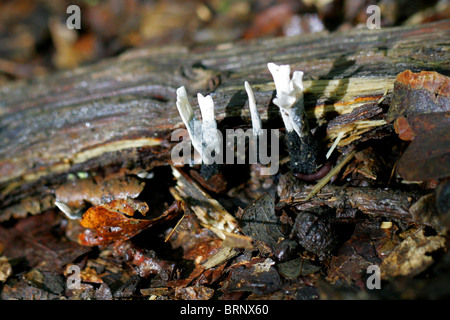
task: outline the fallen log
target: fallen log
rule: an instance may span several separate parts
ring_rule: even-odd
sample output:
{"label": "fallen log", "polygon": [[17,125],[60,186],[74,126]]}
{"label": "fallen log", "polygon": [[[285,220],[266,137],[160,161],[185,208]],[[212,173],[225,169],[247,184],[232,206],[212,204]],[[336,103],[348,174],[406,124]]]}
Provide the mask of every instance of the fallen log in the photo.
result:
{"label": "fallen log", "polygon": [[184,85],[194,101],[193,106],[199,116],[194,96],[198,92],[213,95],[219,128],[248,126],[250,120],[247,98],[243,85],[246,80],[252,85],[265,128],[282,127],[278,110],[272,103],[275,88],[267,66],[268,62],[291,65],[291,70],[304,70],[305,104],[309,121],[313,124],[323,123],[339,115],[346,114],[365,104],[377,102],[392,90],[396,74],[408,69],[413,71],[430,70],[448,75],[450,68],[450,20],[425,25],[389,28],[378,30],[359,29],[341,33],[318,33],[299,37],[267,39],[243,43],[230,43],[201,48],[169,47],[137,49],[95,64],[26,81],[13,82],[0,88],[0,221],[8,220],[11,215],[18,217],[31,213],[37,213],[54,206],[54,187],[66,182],[70,176],[82,172],[95,172],[105,174],[113,172],[136,173],[170,163],[171,133],[183,125],[175,104],[177,88]]}

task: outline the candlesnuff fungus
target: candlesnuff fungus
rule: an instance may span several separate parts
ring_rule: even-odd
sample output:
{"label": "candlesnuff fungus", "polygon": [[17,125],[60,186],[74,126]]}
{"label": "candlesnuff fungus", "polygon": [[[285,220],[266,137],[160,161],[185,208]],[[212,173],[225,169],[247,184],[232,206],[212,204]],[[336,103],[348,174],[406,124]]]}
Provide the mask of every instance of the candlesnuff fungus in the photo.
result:
{"label": "candlesnuff fungus", "polygon": [[177,98],[176,104],[180,115],[185,125],[191,140],[193,147],[202,155],[202,146],[201,127],[201,123],[195,116],[192,107],[189,102],[186,91],[184,85],[176,90]]}
{"label": "candlesnuff fungus", "polygon": [[251,118],[253,135],[258,136],[262,135],[263,133],[261,120],[257,109],[256,102],[253,92],[253,91],[250,85],[247,81],[245,81],[244,86],[246,90],[248,96],[249,102],[249,106]]}
{"label": "candlesnuff fungus", "polygon": [[202,116],[203,122],[199,121],[195,116],[188,99],[185,87],[183,86],[177,89],[177,100],[176,104],[181,117],[186,127],[194,148],[201,155],[203,163],[208,164],[212,164],[212,160],[210,156],[208,156],[208,151],[217,150],[220,145],[221,137],[218,135],[217,126],[214,113],[214,103],[211,96],[204,97],[202,94],[198,93],[198,102]]}
{"label": "candlesnuff fungus", "polygon": [[[283,65],[279,66],[273,63],[268,63],[268,68],[273,77],[276,88],[276,96],[272,102],[279,107],[282,118],[287,131],[287,144],[289,149],[291,169],[298,178],[311,181],[321,178],[330,170],[331,164],[327,163],[322,166],[319,156],[319,146],[309,129],[304,108],[303,89],[303,71],[295,71],[290,79],[290,65]],[[177,100],[176,104],[181,117],[186,127],[194,148],[200,155],[202,160],[200,172],[204,179],[209,180],[219,172],[219,166],[214,161],[215,156],[219,154],[222,140],[217,128],[214,112],[214,102],[211,96],[204,96],[198,93],[198,103],[201,111],[203,122],[199,121],[195,116],[187,96],[186,90],[183,86],[177,89]],[[254,95],[250,85],[246,80],[244,86],[248,95],[253,135],[257,137],[263,135],[262,124],[258,112]]]}
{"label": "candlesnuff fungus", "polygon": [[202,122],[195,117],[192,107],[189,102],[185,87],[183,86],[177,89],[177,100],[176,104],[181,117],[186,127],[194,148],[201,156],[203,165],[201,167],[200,171],[203,177],[208,180],[218,172],[218,166],[211,157],[215,152],[220,152],[220,146],[221,138],[218,134],[214,111],[214,103],[211,96],[204,96],[198,92],[198,102],[202,116]]}
{"label": "candlesnuff fungus", "polygon": [[307,179],[311,175],[315,180],[326,174],[326,170],[329,166],[324,167],[318,175],[314,173],[320,168],[321,162],[319,158],[319,147],[317,142],[312,135],[309,129],[304,108],[303,89],[303,71],[294,71],[291,80],[290,75],[290,65],[277,65],[273,63],[268,63],[268,68],[273,77],[276,89],[276,96],[273,100],[274,104],[279,107],[280,111],[287,133],[287,143],[291,161],[290,159],[291,168],[298,177]]}
{"label": "candlesnuff fungus", "polygon": [[[204,96],[198,93],[198,101],[203,121],[201,123],[195,116],[193,110],[189,102],[185,88],[183,86],[177,89],[177,107],[181,117],[186,127],[194,148],[201,156],[203,164],[200,169],[201,175],[207,180],[218,173],[219,167],[211,157],[215,153],[220,152],[221,138],[217,130],[217,125],[214,114],[214,103],[211,96]],[[258,112],[254,95],[249,83],[246,81],[244,85],[248,95],[250,112],[252,121],[252,132],[254,136],[258,137],[263,134],[262,123]]]}
{"label": "candlesnuff fungus", "polygon": [[299,71],[294,71],[292,79],[290,79],[290,65],[283,65],[279,66],[273,63],[268,63],[268,68],[273,77],[277,93],[276,98],[274,98],[273,103],[279,107],[283,121],[288,132],[292,132],[295,130],[299,137],[302,137],[307,134],[305,126],[302,122],[304,117],[303,96],[303,85],[302,80],[303,76],[303,72]]}

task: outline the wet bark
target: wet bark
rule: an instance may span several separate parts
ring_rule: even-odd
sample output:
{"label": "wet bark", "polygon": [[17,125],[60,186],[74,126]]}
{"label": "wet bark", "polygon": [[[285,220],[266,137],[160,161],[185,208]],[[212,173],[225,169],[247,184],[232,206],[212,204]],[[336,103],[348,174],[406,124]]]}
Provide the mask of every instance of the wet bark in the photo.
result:
{"label": "wet bark", "polygon": [[183,127],[175,103],[177,88],[184,85],[191,96],[191,102],[199,117],[195,94],[199,92],[212,95],[216,105],[216,115],[220,128],[248,126],[250,121],[247,98],[243,84],[246,79],[252,85],[265,128],[278,128],[282,125],[278,110],[271,102],[275,89],[266,63],[290,64],[292,69],[305,71],[305,101],[308,118],[313,125],[350,112],[363,104],[376,102],[387,92],[391,91],[397,74],[408,69],[413,71],[432,70],[448,75],[450,67],[450,21],[443,21],[426,25],[371,30],[363,29],[335,34],[320,33],[299,37],[262,40],[245,43],[233,43],[201,48],[169,47],[134,50],[113,59],[24,82],[16,82],[0,88],[0,220],[7,220],[13,210],[16,214],[37,213],[53,205],[53,187],[66,181],[69,173],[96,171],[104,175],[110,172],[137,172],[170,163],[170,148],[177,142],[170,142],[170,136],[174,129]]}
{"label": "wet bark", "polygon": [[282,177],[278,187],[280,200],[279,199],[278,208],[286,206],[294,206],[298,211],[319,207],[328,207],[336,209],[338,217],[343,211],[348,215],[341,218],[355,218],[352,215],[358,211],[371,216],[378,217],[383,217],[405,223],[410,223],[414,220],[410,213],[410,206],[420,198],[421,194],[417,192],[403,192],[398,190],[363,187],[336,186],[331,184],[324,186],[312,200],[307,201],[303,201],[310,191],[312,187],[288,175]]}

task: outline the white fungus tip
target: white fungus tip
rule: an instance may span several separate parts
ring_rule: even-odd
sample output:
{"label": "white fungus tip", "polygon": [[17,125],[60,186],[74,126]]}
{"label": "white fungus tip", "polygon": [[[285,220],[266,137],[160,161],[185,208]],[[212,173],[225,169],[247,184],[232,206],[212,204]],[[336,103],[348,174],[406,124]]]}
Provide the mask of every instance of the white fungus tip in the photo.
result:
{"label": "white fungus tip", "polygon": [[189,123],[194,117],[193,109],[192,108],[189,102],[187,95],[186,90],[184,86],[181,87],[176,90],[177,96],[177,100],[176,102],[177,108],[184,123],[186,127],[189,127]]}
{"label": "white fungus tip", "polygon": [[200,93],[199,92],[197,96],[198,98],[198,102],[202,116],[203,122],[215,122],[214,107],[214,102],[211,96],[209,95],[205,97]]}
{"label": "white fungus tip", "polygon": [[298,94],[303,94],[303,78],[304,72],[300,71],[295,71],[293,74],[292,80],[293,88],[296,92]]}
{"label": "white fungus tip", "polygon": [[184,86],[181,87],[176,90],[177,98],[176,105],[182,119],[185,125],[192,143],[195,149],[201,154],[201,122],[196,118],[191,105],[188,99],[186,90]]}
{"label": "white fungus tip", "polygon": [[[291,80],[290,76],[290,65],[277,65],[273,63],[268,63],[268,68],[273,77],[277,93],[275,98],[273,99],[273,103],[279,107],[283,121],[288,132],[295,130],[300,137],[302,136],[302,120],[301,116],[303,113],[303,71],[295,71]],[[298,109],[293,109],[294,105]]]}
{"label": "white fungus tip", "polygon": [[257,109],[256,102],[253,91],[250,85],[247,81],[245,81],[244,86],[248,95],[250,112],[251,115],[252,125],[254,135],[261,135],[262,133],[262,125],[260,117]]}

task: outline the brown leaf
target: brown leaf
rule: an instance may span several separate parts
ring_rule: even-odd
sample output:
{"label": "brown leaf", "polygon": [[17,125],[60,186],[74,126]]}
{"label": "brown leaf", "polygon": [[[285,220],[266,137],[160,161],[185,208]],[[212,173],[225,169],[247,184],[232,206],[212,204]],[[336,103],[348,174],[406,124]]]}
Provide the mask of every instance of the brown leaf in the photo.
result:
{"label": "brown leaf", "polygon": [[175,288],[175,297],[176,299],[185,300],[208,300],[213,297],[214,293],[214,289],[203,286],[190,286],[188,287],[179,287]]}
{"label": "brown leaf", "polygon": [[382,278],[401,276],[414,276],[422,272],[434,262],[433,258],[427,254],[445,247],[445,238],[441,236],[432,236],[426,237],[423,230],[419,230],[407,238],[398,246],[394,249],[390,255],[384,259],[380,266]]}
{"label": "brown leaf", "polygon": [[196,264],[199,264],[207,260],[207,258],[217,252],[221,244],[222,244],[222,240],[215,238],[213,239],[207,240],[199,243],[194,247],[188,250],[184,253],[183,258],[189,260],[195,260]]}
{"label": "brown leaf", "polygon": [[181,248],[185,252],[194,249],[204,242],[210,241],[216,238],[213,232],[206,227],[202,227],[199,221],[196,217],[194,213],[184,205],[186,211],[185,213],[179,222],[174,232],[171,231],[171,235],[168,240],[174,249]]}
{"label": "brown leaf", "polygon": [[394,123],[394,127],[395,131],[399,136],[399,138],[406,141],[410,141],[414,139],[415,135],[413,130],[405,117],[402,116],[397,119]]}
{"label": "brown leaf", "polygon": [[398,74],[394,86],[394,95],[391,106],[387,114],[387,119],[389,123],[402,116],[408,116],[412,114],[422,113],[443,112],[450,111],[450,78],[436,72],[424,71],[418,73],[414,73],[408,70]]}
{"label": "brown leaf", "polygon": [[144,187],[144,183],[131,176],[121,176],[109,178],[100,178],[95,176],[90,178],[76,180],[62,185],[55,190],[56,200],[66,204],[70,207],[78,208],[84,206],[85,202],[86,201],[93,205],[99,205],[103,203],[118,199],[135,198],[141,193]]}
{"label": "brown leaf", "polygon": [[29,267],[35,267],[40,269],[59,272],[68,263],[72,262],[77,258],[92,250],[70,241],[62,241],[61,237],[57,234],[56,222],[59,216],[55,211],[49,211],[39,215],[28,217],[19,221],[11,229],[0,225],[0,241],[4,246],[4,255],[10,259],[24,259]]}
{"label": "brown leaf", "polygon": [[8,277],[12,274],[12,268],[6,257],[2,256],[0,258],[0,282],[5,282]]}
{"label": "brown leaf", "polygon": [[289,3],[283,3],[272,6],[258,14],[255,18],[251,27],[246,31],[244,35],[244,39],[252,39],[264,36],[270,35],[279,34],[284,23],[293,16],[294,12],[293,6]]}
{"label": "brown leaf", "polygon": [[[215,238],[213,238],[200,242],[199,242],[193,247],[185,251],[183,258],[187,260],[195,260],[195,268],[186,279],[181,279],[173,282],[168,285],[176,287],[185,287],[193,281],[204,274],[203,281],[208,280],[206,281],[210,283],[215,280],[214,270],[206,270],[203,264],[210,257],[217,253],[219,251],[222,240]],[[220,269],[221,271],[225,265],[224,263]]]}
{"label": "brown leaf", "polygon": [[44,290],[36,287],[30,284],[26,280],[22,278],[23,279],[14,279],[5,284],[2,290],[0,298],[3,300],[54,300],[58,298],[58,296],[54,294]]}
{"label": "brown leaf", "polygon": [[377,227],[369,223],[364,222],[356,225],[355,230],[351,238],[340,247],[337,256],[332,257],[331,262],[327,276],[327,281],[334,283],[340,281],[342,281],[348,284],[354,284],[362,288],[365,286],[364,277],[367,267],[371,265],[378,265],[380,261],[375,247],[374,242],[384,236],[384,233]]}
{"label": "brown leaf", "polygon": [[435,72],[423,71],[417,74],[408,70],[398,75],[394,86],[394,96],[387,117],[389,122],[394,121],[394,127],[400,138],[407,141],[413,140],[398,162],[397,171],[404,179],[412,181],[419,181],[444,178],[450,175],[450,137],[447,132],[450,124],[450,78]]}
{"label": "brown leaf", "polygon": [[79,235],[79,242],[84,245],[92,246],[97,245],[106,245],[115,241],[124,241],[132,237],[157,222],[162,221],[170,215],[170,211],[166,211],[160,216],[153,219],[138,219],[132,218],[136,211],[140,212],[143,216],[147,213],[148,207],[146,203],[133,199],[115,200],[108,203],[91,207],[84,214],[80,223],[84,227],[88,229]]}
{"label": "brown leaf", "polygon": [[281,223],[275,213],[275,199],[270,194],[266,193],[249,205],[244,211],[241,218],[241,229],[244,234],[254,239],[265,243],[273,250],[274,250],[280,238],[284,238],[284,235],[281,230]]}
{"label": "brown leaf", "polygon": [[278,272],[274,267],[275,262],[271,259],[253,258],[253,259],[242,264],[237,264],[236,266],[232,266],[229,277],[225,282],[224,289],[223,287],[224,292],[249,291],[259,295],[268,294],[276,291],[282,286],[282,280]]}
{"label": "brown leaf", "polygon": [[155,256],[155,252],[151,250],[150,251],[144,250],[129,241],[124,242],[118,241],[112,245],[113,254],[115,257],[119,257],[132,264],[137,266],[136,271],[140,276],[146,278],[151,275],[156,274],[165,281],[168,280],[174,269],[174,264],[170,262],[160,259]]}
{"label": "brown leaf", "polygon": [[450,136],[448,133],[448,124],[443,122],[442,124],[427,132],[419,135],[413,140],[399,160],[397,167],[397,172],[405,179],[411,181],[419,181],[444,178],[450,176]]}
{"label": "brown leaf", "polygon": [[[440,192],[432,193],[423,196],[411,206],[410,211],[412,216],[415,221],[421,224],[433,227],[439,234],[444,234],[448,228],[448,226],[446,223],[447,216],[444,212],[440,212],[437,206]],[[438,189],[439,191],[446,185],[441,185]],[[447,200],[449,195],[444,195]]]}

